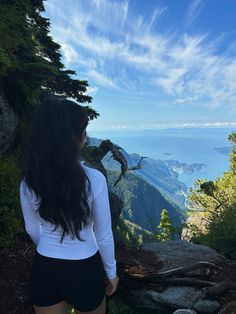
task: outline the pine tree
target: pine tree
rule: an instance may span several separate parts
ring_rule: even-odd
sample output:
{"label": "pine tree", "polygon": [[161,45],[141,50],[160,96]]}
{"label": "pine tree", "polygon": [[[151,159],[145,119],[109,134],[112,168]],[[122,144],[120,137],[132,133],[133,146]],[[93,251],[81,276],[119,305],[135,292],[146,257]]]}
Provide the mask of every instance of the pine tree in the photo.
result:
{"label": "pine tree", "polygon": [[161,213],[161,217],[160,222],[158,228],[158,232],[157,239],[161,241],[163,241],[172,240],[174,237],[175,229],[172,225],[171,220],[168,215],[168,211],[165,209],[163,209]]}
{"label": "pine tree", "polygon": [[[81,103],[90,103],[92,98],[85,94],[88,86],[87,81],[71,78],[76,74],[75,71],[65,69],[61,59],[60,45],[53,41],[52,37],[49,35],[50,23],[48,19],[40,15],[45,11],[42,0],[26,0],[22,1],[16,0],[1,0],[0,9],[0,93],[6,97],[10,105],[18,115],[22,118],[32,113],[37,102],[47,93],[55,93],[72,98]],[[96,118],[99,114],[87,105],[86,107],[91,119]]]}

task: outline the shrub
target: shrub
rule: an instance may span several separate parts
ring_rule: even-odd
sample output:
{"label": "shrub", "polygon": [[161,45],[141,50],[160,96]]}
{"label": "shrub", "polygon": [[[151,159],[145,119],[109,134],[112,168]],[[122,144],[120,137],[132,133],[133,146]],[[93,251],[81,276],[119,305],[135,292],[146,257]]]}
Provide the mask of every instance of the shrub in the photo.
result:
{"label": "shrub", "polygon": [[226,209],[219,215],[214,215],[214,219],[212,219],[208,225],[208,230],[207,234],[200,234],[192,238],[192,241],[202,243],[208,245],[219,252],[223,254],[228,258],[232,258],[232,259],[236,260],[236,240],[235,242],[236,236],[236,204]]}
{"label": "shrub", "polygon": [[16,235],[24,230],[23,225],[21,213],[21,209],[19,195],[19,183],[20,171],[17,165],[17,152],[13,154],[6,156],[0,156],[0,250],[13,245],[15,243]]}

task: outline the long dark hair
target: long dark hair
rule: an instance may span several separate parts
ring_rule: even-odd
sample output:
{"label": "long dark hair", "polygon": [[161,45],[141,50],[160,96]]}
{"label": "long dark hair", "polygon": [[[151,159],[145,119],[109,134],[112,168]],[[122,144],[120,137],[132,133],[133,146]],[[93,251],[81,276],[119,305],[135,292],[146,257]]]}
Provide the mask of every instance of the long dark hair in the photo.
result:
{"label": "long dark hair", "polygon": [[85,241],[80,236],[80,230],[89,224],[91,216],[87,196],[91,188],[89,180],[83,168],[80,163],[81,155],[81,145],[82,135],[88,124],[88,116],[85,109],[81,106],[74,102],[58,96],[50,96],[43,100],[36,109],[32,122],[31,133],[28,139],[25,143],[21,160],[22,172],[21,178],[24,179],[29,189],[34,192],[37,198],[41,198],[38,209],[40,216],[45,220],[55,224],[54,232],[60,224],[62,231],[60,242],[63,241],[65,234],[70,234],[73,239],[76,238],[81,241]]}

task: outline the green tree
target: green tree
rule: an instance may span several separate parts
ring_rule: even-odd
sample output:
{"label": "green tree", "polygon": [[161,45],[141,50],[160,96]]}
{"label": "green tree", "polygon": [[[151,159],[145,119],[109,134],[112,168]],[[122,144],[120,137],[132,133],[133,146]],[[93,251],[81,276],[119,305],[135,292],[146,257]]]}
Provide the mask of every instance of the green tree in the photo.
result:
{"label": "green tree", "polygon": [[8,156],[0,156],[0,219],[0,251],[5,248],[11,246],[14,242],[17,234],[23,231],[23,227],[21,218],[21,214],[19,198],[19,189],[18,185],[19,179],[19,169],[17,166],[16,155],[10,155]]}
{"label": "green tree", "polygon": [[230,170],[224,173],[223,177],[219,177],[212,181],[208,181],[205,179],[199,179],[194,182],[194,187],[190,189],[190,193],[188,197],[188,222],[187,227],[184,232],[185,237],[192,240],[192,241],[204,243],[216,249],[230,257],[236,258],[236,245],[235,241],[236,235],[236,159],[236,133],[234,132],[227,138],[232,142],[233,146],[230,155]]}
{"label": "green tree", "polygon": [[16,139],[10,149],[0,159],[0,249],[13,244],[17,234],[22,230],[22,220],[20,216],[19,189],[19,170],[18,163],[23,138],[28,135],[29,127],[33,112],[41,98],[47,94],[56,94],[72,98],[77,102],[86,104],[85,108],[87,109],[90,119],[96,118],[99,114],[88,105],[92,100],[91,96],[86,95],[88,85],[87,81],[76,78],[76,73],[72,70],[65,69],[61,59],[60,45],[54,41],[49,34],[50,26],[49,20],[41,15],[44,11],[43,0],[0,0],[0,96],[7,99],[10,106],[19,118],[20,124],[16,133]]}
{"label": "green tree", "polygon": [[[0,93],[6,97],[10,105],[21,119],[27,115],[31,115],[35,106],[42,96],[48,93],[56,93],[66,97],[70,97],[81,103],[90,103],[93,99],[85,93],[88,86],[87,81],[71,77],[77,74],[72,70],[65,69],[61,59],[60,45],[54,41],[49,34],[50,26],[49,20],[41,15],[45,10],[42,0],[38,0],[34,1],[28,0],[21,1],[17,0],[1,0],[0,11]],[[96,118],[99,114],[88,106],[86,106],[91,119]]]}
{"label": "green tree", "polygon": [[158,229],[157,239],[161,241],[165,241],[174,239],[175,229],[172,225],[171,219],[170,219],[168,215],[168,211],[165,209],[163,209],[161,213],[161,217]]}

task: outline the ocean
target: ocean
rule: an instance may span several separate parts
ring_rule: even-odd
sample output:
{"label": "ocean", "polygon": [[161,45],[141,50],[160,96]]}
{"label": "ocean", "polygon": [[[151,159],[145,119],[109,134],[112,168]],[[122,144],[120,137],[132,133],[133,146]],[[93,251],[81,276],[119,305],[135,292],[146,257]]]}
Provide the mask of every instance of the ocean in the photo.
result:
{"label": "ocean", "polygon": [[189,128],[175,129],[171,129],[141,130],[123,130],[101,131],[88,131],[88,136],[95,137],[101,139],[109,139],[114,143],[119,145],[129,153],[136,153],[142,156],[146,156],[153,159],[166,160],[172,159],[189,164],[194,163],[203,163],[207,166],[201,169],[192,173],[180,173],[178,179],[186,184],[188,188],[192,186],[194,181],[199,178],[204,178],[211,180],[223,175],[224,172],[229,170],[229,155],[225,152],[219,152],[214,148],[233,147],[228,140],[228,135],[236,130],[232,128]]}

